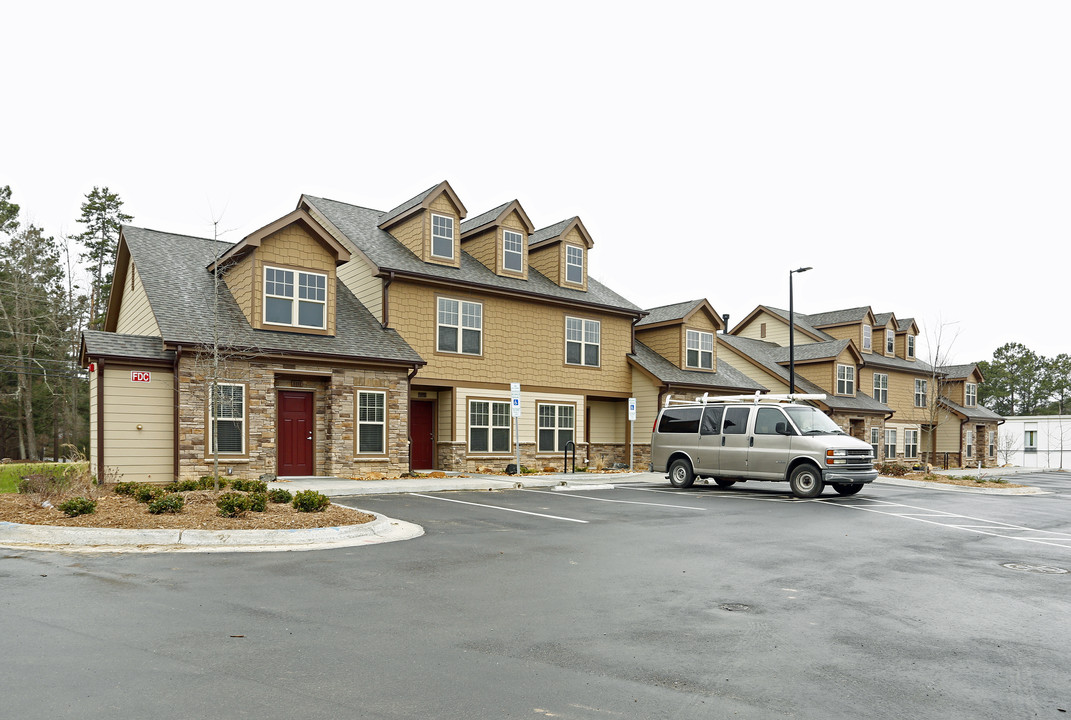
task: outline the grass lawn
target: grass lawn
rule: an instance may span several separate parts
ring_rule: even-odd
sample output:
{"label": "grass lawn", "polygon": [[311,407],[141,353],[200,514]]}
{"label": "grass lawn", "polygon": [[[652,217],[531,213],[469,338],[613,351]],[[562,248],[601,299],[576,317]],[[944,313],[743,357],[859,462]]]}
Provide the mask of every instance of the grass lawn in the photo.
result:
{"label": "grass lawn", "polygon": [[13,493],[17,491],[16,484],[19,478],[31,474],[50,474],[59,475],[77,469],[82,470],[86,468],[87,463],[11,463],[0,465],[0,493]]}

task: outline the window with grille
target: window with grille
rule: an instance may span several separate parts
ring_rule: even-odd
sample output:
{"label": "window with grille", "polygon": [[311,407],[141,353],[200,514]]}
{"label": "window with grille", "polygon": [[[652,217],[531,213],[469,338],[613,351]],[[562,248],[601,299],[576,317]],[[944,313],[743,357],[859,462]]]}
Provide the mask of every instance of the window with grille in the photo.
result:
{"label": "window with grille", "polygon": [[222,384],[216,384],[212,392],[211,414],[213,439],[212,448],[222,454],[244,454],[245,424],[245,407],[244,396],[245,386],[240,384]]}
{"label": "window with grille", "polygon": [[358,391],[358,453],[365,454],[385,454],[385,447],[386,415],[385,410],[385,392],[373,391]]}
{"label": "window with grille", "polygon": [[568,443],[574,440],[575,410],[574,405],[552,404],[538,404],[538,437],[537,446],[539,452],[551,452],[564,451]]}
{"label": "window with grille", "polygon": [[692,368],[707,369],[713,369],[713,357],[714,337],[712,333],[692,330],[687,330],[686,337],[686,366]]}
{"label": "window with grille", "polygon": [[482,354],[482,304],[439,297],[437,317],[437,348],[439,352],[444,352],[477,355]]}
{"label": "window with grille", "polygon": [[475,453],[509,453],[512,447],[511,438],[510,402],[472,400],[469,404],[469,451]]}

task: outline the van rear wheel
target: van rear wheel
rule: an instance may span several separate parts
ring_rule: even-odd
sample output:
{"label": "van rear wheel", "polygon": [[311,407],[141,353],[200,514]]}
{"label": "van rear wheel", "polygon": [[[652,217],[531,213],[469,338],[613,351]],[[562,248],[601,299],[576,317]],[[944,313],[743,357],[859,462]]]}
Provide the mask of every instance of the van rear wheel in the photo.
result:
{"label": "van rear wheel", "polygon": [[669,479],[672,486],[679,488],[685,488],[690,487],[693,483],[695,478],[691,464],[687,459],[682,458],[678,458],[671,463],[669,470]]}
{"label": "van rear wheel", "polygon": [[819,496],[823,490],[824,484],[818,470],[809,464],[803,464],[796,467],[791,473],[789,482],[792,494],[797,497],[807,499]]}
{"label": "van rear wheel", "polygon": [[853,495],[859,492],[863,486],[862,484],[856,484],[834,483],[833,486],[834,490],[840,495],[847,496]]}

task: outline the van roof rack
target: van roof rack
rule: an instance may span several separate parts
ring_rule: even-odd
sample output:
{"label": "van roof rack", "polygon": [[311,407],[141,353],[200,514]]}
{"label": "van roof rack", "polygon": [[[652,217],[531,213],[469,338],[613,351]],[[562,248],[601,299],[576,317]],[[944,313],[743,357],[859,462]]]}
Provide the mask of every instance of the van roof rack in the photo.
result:
{"label": "van roof rack", "polygon": [[703,405],[715,403],[730,403],[751,402],[755,404],[764,403],[785,403],[803,400],[826,400],[827,394],[801,393],[780,394],[762,393],[758,391],[752,395],[740,395],[711,397],[707,392],[693,399],[675,398],[671,395],[667,395],[664,402],[664,408],[673,405]]}

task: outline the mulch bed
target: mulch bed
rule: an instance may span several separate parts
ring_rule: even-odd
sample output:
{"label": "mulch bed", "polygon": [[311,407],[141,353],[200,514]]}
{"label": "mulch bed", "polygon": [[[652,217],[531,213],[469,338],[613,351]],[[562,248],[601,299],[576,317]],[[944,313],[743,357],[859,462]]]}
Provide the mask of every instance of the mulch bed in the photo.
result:
{"label": "mulch bed", "polygon": [[146,504],[140,503],[128,496],[116,495],[106,486],[97,499],[96,513],[69,518],[59,509],[41,507],[37,499],[29,495],[10,493],[0,494],[0,520],[23,524],[122,529],[195,529],[218,530],[255,529],[297,529],[362,524],[376,519],[373,515],[332,504],[320,512],[298,512],[289,504],[268,503],[265,513],[249,512],[238,518],[219,517],[216,502],[219,493],[211,491],[191,491],[183,493],[185,504],[181,513],[153,515],[148,512]]}

